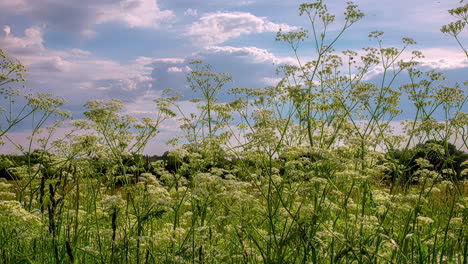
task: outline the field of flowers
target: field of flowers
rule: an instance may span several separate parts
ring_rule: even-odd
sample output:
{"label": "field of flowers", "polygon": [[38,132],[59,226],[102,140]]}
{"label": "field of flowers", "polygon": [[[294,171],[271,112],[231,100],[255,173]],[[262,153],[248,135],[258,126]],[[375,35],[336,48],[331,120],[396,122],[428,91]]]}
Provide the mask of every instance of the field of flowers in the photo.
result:
{"label": "field of flowers", "polygon": [[[115,166],[108,168],[106,174],[96,174],[96,164],[89,160],[70,160],[40,156],[50,164],[46,167],[54,177],[46,180],[40,165],[15,169],[22,180],[0,182],[1,253],[4,263],[231,263],[465,263],[467,255],[467,212],[468,202],[466,181],[455,183],[449,180],[437,181],[433,172],[425,168],[416,172],[421,176],[420,183],[405,190],[396,187],[392,190],[380,182],[383,166],[372,165],[362,170],[356,168],[349,149],[322,152],[323,157],[317,162],[303,156],[300,149],[294,148],[284,152],[288,157],[281,161],[264,159],[258,156],[249,162],[244,159],[226,167],[210,166],[200,154],[181,149],[169,152],[171,160],[181,160],[175,172],[167,171],[163,160],[151,163],[149,172],[140,173],[137,179],[132,178],[141,168],[134,166],[126,168],[128,177],[121,186],[112,185],[107,177],[114,177],[119,168]],[[376,161],[368,158],[369,165]]]}
{"label": "field of flowers", "polygon": [[[188,84],[200,98],[191,101],[197,105],[197,113],[185,113],[179,103],[180,95],[167,91],[155,101],[155,116],[139,118],[124,114],[124,104],[118,100],[88,102],[84,106],[86,119],[71,121],[68,113],[61,110],[64,100],[49,94],[25,94],[7,85],[23,82],[24,67],[0,50],[0,85],[3,99],[0,140],[11,141],[7,134],[20,122],[31,122],[34,128],[28,144],[16,144],[21,155],[0,155],[0,262],[5,263],[450,263],[465,264],[468,260],[468,153],[468,114],[463,112],[467,100],[466,83],[450,85],[442,74],[433,70],[425,72],[417,65],[422,54],[417,51],[402,59],[415,40],[404,38],[401,47],[386,47],[383,32],[372,32],[369,36],[376,46],[359,51],[334,52],[332,46],[347,29],[364,16],[355,4],[347,3],[342,31],[329,41],[319,35],[335,20],[322,1],[300,6],[300,14],[309,18],[314,29],[312,37],[316,44],[316,58],[312,61],[278,68],[283,78],[277,85],[265,88],[236,88],[229,91],[236,99],[230,102],[219,102],[219,95],[231,78],[230,74],[214,72],[210,65],[197,61],[191,63],[192,72],[187,75]],[[162,123],[171,120],[180,123],[181,135],[168,142],[175,147],[161,156],[143,156],[143,151],[150,140],[159,134]],[[467,22],[468,4],[449,11],[458,20],[442,28],[443,32],[456,38]],[[395,123],[401,113],[400,98],[406,98],[415,108],[414,118],[402,122],[403,132],[397,133]],[[303,31],[285,33],[280,31],[276,40],[287,42],[296,54],[307,33]],[[64,121],[72,125],[71,131],[58,140],[51,136]],[[379,68],[381,79],[378,83],[367,82],[366,73]],[[394,81],[404,74],[409,77],[410,83],[397,86]],[[441,120],[434,117],[438,112],[446,118]],[[56,121],[42,130],[48,120]]]}

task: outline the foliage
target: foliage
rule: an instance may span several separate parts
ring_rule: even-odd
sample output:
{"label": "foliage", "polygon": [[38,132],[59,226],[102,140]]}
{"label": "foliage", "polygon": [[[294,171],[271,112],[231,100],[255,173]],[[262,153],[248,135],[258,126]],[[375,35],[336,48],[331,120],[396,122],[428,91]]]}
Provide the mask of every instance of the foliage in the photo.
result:
{"label": "foliage", "polygon": [[196,104],[199,113],[185,113],[178,104],[174,104],[181,116],[180,121],[182,124],[180,127],[184,133],[185,139],[189,143],[185,146],[192,152],[198,152],[206,164],[203,166],[212,166],[220,162],[226,154],[222,147],[227,145],[232,134],[229,128],[229,122],[232,118],[231,109],[229,105],[217,102],[219,96],[224,86],[233,80],[228,73],[216,73],[212,71],[212,66],[201,61],[192,61],[189,65],[194,68],[187,76],[187,81],[192,91],[201,98],[193,98],[190,102]]}
{"label": "foliage", "polygon": [[453,181],[465,180],[467,176],[463,173],[468,159],[468,154],[458,149],[451,143],[434,140],[430,140],[426,142],[418,144],[411,149],[407,150],[397,150],[387,153],[390,158],[395,160],[397,165],[395,170],[389,171],[395,181],[397,180],[404,184],[411,184],[418,183],[421,170],[425,170],[431,173],[431,177],[436,181],[448,180]]}

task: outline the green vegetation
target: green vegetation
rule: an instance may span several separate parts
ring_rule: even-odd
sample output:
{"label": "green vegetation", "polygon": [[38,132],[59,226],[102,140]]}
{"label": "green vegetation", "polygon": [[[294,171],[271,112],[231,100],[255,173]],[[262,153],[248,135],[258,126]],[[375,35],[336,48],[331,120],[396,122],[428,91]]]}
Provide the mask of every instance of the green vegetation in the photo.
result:
{"label": "green vegetation", "polygon": [[[295,65],[282,66],[277,70],[283,78],[276,86],[264,88],[235,88],[229,91],[238,99],[225,103],[219,102],[219,95],[231,78],[230,74],[213,72],[210,66],[198,61],[191,64],[194,69],[187,77],[188,84],[201,98],[192,100],[197,106],[197,113],[185,113],[179,102],[180,95],[165,91],[164,96],[155,100],[155,118],[124,115],[124,104],[118,100],[87,102],[84,114],[87,119],[74,121],[72,130],[61,139],[52,140],[54,132],[61,122],[41,130],[48,119],[67,120],[70,114],[60,110],[63,100],[52,95],[28,94],[9,86],[23,81],[24,67],[0,51],[0,85],[2,94],[0,139],[15,144],[22,154],[0,156],[0,258],[3,263],[465,263],[468,259],[468,160],[468,113],[461,112],[467,100],[466,83],[448,86],[444,76],[436,71],[422,72],[417,66],[422,54],[416,50],[404,61],[403,56],[415,41],[404,37],[401,47],[386,47],[382,32],[372,32],[369,36],[376,45],[359,52],[348,50],[339,55],[332,47],[347,30],[364,16],[355,4],[347,3],[342,28],[332,37],[328,30],[335,19],[322,1],[300,5],[300,13],[311,21],[310,31],[278,32],[277,40],[289,44],[298,61]],[[175,147],[160,157],[143,157],[143,151],[149,141],[161,132],[161,124],[169,119],[180,121],[183,135],[170,141]],[[458,36],[466,24],[467,4],[449,11],[459,20],[443,27],[441,31],[454,37],[463,49]],[[414,119],[405,121],[404,134],[396,133],[394,125],[400,113],[400,100],[405,96],[415,107]],[[7,136],[19,122],[32,122],[33,132],[25,148]],[[301,61],[301,48],[310,33],[316,57],[310,62]],[[378,82],[367,82],[371,70],[380,70]],[[403,75],[409,76],[409,83],[398,87],[395,81]],[[435,120],[434,113],[442,113],[445,120]]]}

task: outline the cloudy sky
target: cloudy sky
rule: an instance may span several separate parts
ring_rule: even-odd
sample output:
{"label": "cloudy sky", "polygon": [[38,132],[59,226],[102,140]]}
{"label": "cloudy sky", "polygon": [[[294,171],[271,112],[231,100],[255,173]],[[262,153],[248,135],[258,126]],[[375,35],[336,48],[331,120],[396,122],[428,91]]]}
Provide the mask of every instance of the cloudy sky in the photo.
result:
{"label": "cloudy sky", "polygon": [[[235,81],[229,86],[262,87],[274,84],[278,77],[274,74],[277,66],[286,63],[294,63],[293,54],[287,44],[273,41],[279,28],[286,31],[310,27],[306,18],[298,16],[298,7],[301,2],[294,0],[242,0],[232,1],[210,0],[1,0],[0,5],[0,48],[24,63],[28,70],[27,79],[27,88],[36,91],[52,93],[67,98],[67,107],[77,119],[81,117],[82,106],[87,100],[117,98],[124,100],[130,113],[152,112],[152,99],[159,96],[164,88],[172,88],[183,93],[189,99],[192,95],[185,82],[185,75],[189,70],[187,63],[195,59],[202,59],[214,66],[215,71],[229,72]],[[464,81],[468,72],[468,61],[454,40],[440,33],[440,27],[454,19],[445,11],[459,5],[459,0],[361,0],[355,1],[367,16],[345,33],[336,46],[337,51],[359,48],[376,45],[367,38],[369,32],[376,30],[385,31],[384,40],[387,45],[400,45],[401,37],[413,37],[418,43],[414,48],[422,51],[426,56],[422,62],[425,67],[439,69],[457,81]],[[330,10],[342,15],[345,1],[329,1]],[[313,48],[306,43],[300,51],[302,58],[313,58]],[[460,38],[468,44],[466,30]],[[332,35],[339,27],[331,27]],[[338,14],[338,24],[343,20]]]}

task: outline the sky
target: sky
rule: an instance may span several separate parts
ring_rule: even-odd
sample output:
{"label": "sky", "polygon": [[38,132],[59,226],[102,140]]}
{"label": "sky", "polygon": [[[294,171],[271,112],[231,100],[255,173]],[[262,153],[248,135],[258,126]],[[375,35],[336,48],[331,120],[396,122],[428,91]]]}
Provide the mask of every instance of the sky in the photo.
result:
{"label": "sky", "polygon": [[[241,0],[233,1],[211,0],[0,0],[0,47],[9,55],[20,60],[28,68],[26,87],[34,92],[45,92],[64,97],[67,101],[64,108],[71,111],[75,118],[82,118],[83,106],[88,100],[118,98],[125,102],[127,114],[150,114],[155,110],[152,100],[160,96],[163,89],[170,88],[183,94],[186,101],[194,96],[185,79],[186,74],[190,71],[189,61],[201,59],[212,65],[215,71],[231,73],[234,81],[227,87],[264,87],[275,84],[279,77],[274,72],[280,64],[295,64],[294,54],[287,44],[275,41],[277,30],[292,31],[302,27],[310,29],[309,20],[298,15],[299,0]],[[440,33],[440,27],[454,20],[446,11],[460,5],[458,0],[360,0],[355,2],[366,16],[344,34],[335,47],[336,51],[355,50],[376,44],[367,38],[370,31],[379,30],[386,32],[383,37],[385,45],[401,46],[401,37],[411,37],[419,43],[412,48],[422,51],[426,56],[420,63],[427,69],[434,69],[444,72],[454,81],[463,82],[468,74],[468,61],[454,40]],[[337,25],[343,21],[345,1],[325,1],[331,11],[337,13]],[[299,51],[301,59],[314,58],[313,47],[307,41]],[[14,131],[11,138],[18,138],[28,131]],[[463,43],[468,43],[467,29],[460,37]],[[331,35],[337,32],[339,26],[331,26]],[[166,135],[176,128],[166,127]]]}

